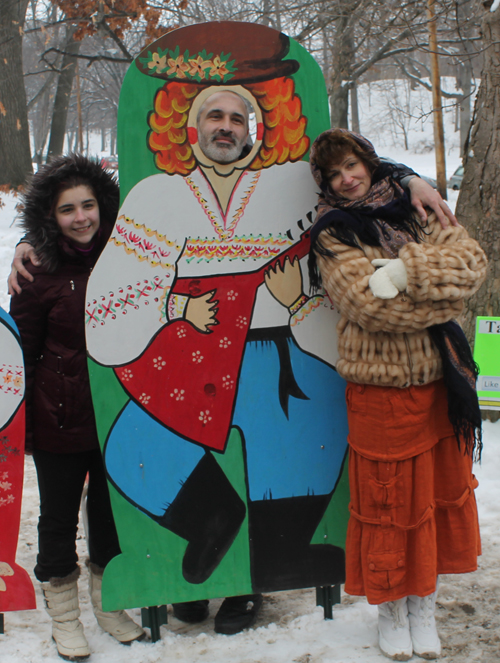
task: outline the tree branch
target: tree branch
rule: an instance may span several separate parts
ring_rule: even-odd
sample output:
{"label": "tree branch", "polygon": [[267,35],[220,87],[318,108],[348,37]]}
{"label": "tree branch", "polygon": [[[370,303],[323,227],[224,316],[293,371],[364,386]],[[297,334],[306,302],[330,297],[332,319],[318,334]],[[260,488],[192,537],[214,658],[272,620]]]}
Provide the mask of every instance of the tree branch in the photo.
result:
{"label": "tree branch", "polygon": [[47,55],[52,52],[63,55],[70,55],[75,58],[86,60],[88,61],[88,66],[91,66],[94,62],[103,61],[122,62],[129,63],[133,61],[133,56],[126,58],[119,58],[100,54],[96,55],[78,54],[73,54],[62,49],[52,47],[40,55],[40,59],[47,64],[50,69],[61,74],[61,71],[54,66],[50,61],[46,59]]}

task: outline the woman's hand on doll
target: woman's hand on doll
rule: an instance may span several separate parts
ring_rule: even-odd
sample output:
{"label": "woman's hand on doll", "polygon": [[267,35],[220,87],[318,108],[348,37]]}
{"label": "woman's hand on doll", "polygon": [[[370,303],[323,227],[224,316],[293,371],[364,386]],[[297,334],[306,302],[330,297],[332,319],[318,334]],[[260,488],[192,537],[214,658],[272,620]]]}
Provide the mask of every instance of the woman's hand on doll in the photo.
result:
{"label": "woman's hand on doll", "polygon": [[371,261],[373,266],[377,268],[373,275],[369,278],[369,286],[374,296],[381,299],[393,299],[400,292],[406,290],[407,286],[407,271],[403,261],[399,258],[395,259],[376,259]]}
{"label": "woman's hand on doll", "polygon": [[302,295],[302,275],[299,261],[297,256],[291,263],[289,257],[286,257],[284,261],[283,266],[278,262],[265,273],[265,283],[272,296],[281,304],[289,309]]}
{"label": "woman's hand on doll", "polygon": [[22,290],[18,282],[18,273],[20,274],[29,281],[34,281],[34,277],[28,272],[24,266],[24,263],[30,261],[33,265],[37,266],[41,265],[39,260],[32,245],[26,242],[20,242],[16,247],[13,261],[11,267],[11,271],[8,277],[8,291],[9,295],[21,294]]}
{"label": "woman's hand on doll", "polygon": [[422,179],[415,176],[410,179],[408,186],[411,196],[411,203],[424,223],[427,219],[428,214],[424,208],[430,208],[436,215],[436,216],[444,229],[450,225],[455,226],[459,225],[456,217],[438,192],[429,184]]}
{"label": "woman's hand on doll", "polygon": [[211,300],[215,294],[214,290],[198,297],[190,297],[186,307],[185,319],[201,332],[208,333],[211,331],[211,327],[219,324],[216,318],[218,300]]}

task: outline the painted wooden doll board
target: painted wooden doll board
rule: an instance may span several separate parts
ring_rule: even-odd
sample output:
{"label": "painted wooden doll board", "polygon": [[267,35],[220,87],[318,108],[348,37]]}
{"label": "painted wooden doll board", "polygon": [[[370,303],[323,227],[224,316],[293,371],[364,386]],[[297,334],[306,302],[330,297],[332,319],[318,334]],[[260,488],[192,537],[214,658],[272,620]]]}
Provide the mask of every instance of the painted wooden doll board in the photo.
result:
{"label": "painted wooden doll board", "polygon": [[0,612],[35,609],[36,605],[34,589],[28,573],[15,562],[21,514],[21,504],[23,484],[25,423],[24,400],[24,365],[18,330],[13,320],[4,310],[0,308]]}
{"label": "painted wooden doll board", "polygon": [[[87,338],[96,415],[122,553],[107,566],[104,578],[104,608],[109,610],[240,594],[334,584],[343,580],[348,491],[345,467],[347,428],[343,381],[335,371],[337,312],[323,293],[310,296],[307,272],[309,232],[318,195],[306,162],[311,141],[329,125],[327,97],[321,70],[305,49],[282,34],[264,26],[223,22],[185,27],[167,34],[142,52],[125,76],[119,105],[119,156],[122,205],[112,236],[92,274],[87,294]],[[198,118],[214,92],[237,92],[251,107],[252,144],[229,164],[216,164],[200,146]],[[202,303],[211,307],[218,324],[204,327],[191,312]]]}

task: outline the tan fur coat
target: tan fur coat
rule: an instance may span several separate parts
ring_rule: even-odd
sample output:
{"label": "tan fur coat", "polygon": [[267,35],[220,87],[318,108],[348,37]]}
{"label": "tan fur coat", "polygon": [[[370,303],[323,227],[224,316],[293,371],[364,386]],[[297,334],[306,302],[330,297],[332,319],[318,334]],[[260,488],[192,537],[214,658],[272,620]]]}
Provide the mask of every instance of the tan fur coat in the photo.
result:
{"label": "tan fur coat", "polygon": [[423,243],[408,243],[398,252],[407,269],[408,283],[406,291],[389,300],[376,299],[367,284],[375,269],[370,262],[375,258],[390,258],[382,248],[365,245],[355,248],[343,244],[324,231],[319,236],[321,244],[335,254],[335,259],[316,254],[324,287],[342,315],[337,327],[340,357],[335,368],[346,380],[359,383],[398,387],[426,384],[443,376],[439,353],[426,330],[430,326],[456,319],[463,310],[463,300],[475,293],[485,279],[487,266],[486,256],[477,242],[469,237],[462,226],[443,228],[432,214]]}

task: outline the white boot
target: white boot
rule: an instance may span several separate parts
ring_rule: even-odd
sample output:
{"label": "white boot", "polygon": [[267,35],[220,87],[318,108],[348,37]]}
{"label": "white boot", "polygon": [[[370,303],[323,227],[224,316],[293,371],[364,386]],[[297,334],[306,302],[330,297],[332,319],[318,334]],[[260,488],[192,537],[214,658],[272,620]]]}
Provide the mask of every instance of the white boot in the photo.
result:
{"label": "white boot", "polygon": [[407,598],[405,597],[399,600],[383,603],[378,606],[379,645],[382,652],[387,657],[397,661],[406,661],[411,658],[413,650],[408,617]]}
{"label": "white boot", "polygon": [[145,632],[141,627],[134,622],[124,610],[107,612],[104,612],[102,608],[102,577],[103,569],[91,563],[88,563],[89,573],[89,590],[94,613],[98,623],[104,631],[110,634],[123,644],[128,644],[136,640],[144,638]]}
{"label": "white boot", "polygon": [[79,620],[80,612],[78,598],[77,580],[81,569],[77,570],[65,578],[52,578],[47,582],[42,582],[41,585],[45,601],[46,609],[52,620],[52,635],[57,647],[58,653],[63,659],[71,661],[79,661],[86,660],[90,655],[90,650],[84,634],[83,626]]}
{"label": "white boot", "polygon": [[441,646],[435,620],[435,604],[438,588],[438,583],[435,592],[425,597],[411,596],[408,597],[408,609],[411,635],[414,653],[423,658],[428,659],[435,659],[439,657],[441,652]]}

